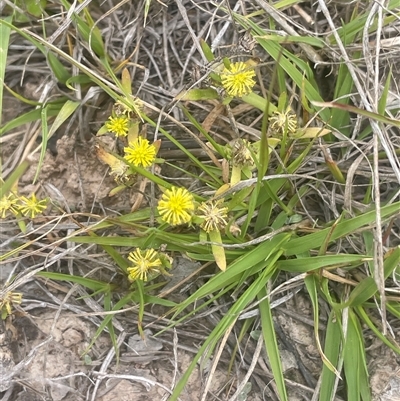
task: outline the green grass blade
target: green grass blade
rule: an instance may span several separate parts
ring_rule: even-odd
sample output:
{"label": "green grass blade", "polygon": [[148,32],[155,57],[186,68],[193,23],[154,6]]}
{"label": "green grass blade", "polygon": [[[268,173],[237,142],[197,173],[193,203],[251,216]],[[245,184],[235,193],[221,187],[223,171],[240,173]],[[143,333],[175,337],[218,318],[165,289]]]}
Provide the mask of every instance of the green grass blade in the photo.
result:
{"label": "green grass blade", "polygon": [[399,268],[400,264],[400,245],[395,248],[390,250],[384,261],[384,278],[387,279],[395,270]]}
{"label": "green grass blade", "polygon": [[[208,337],[194,358],[192,362],[177,384],[172,394],[169,399],[169,401],[176,401],[181,393],[198,361],[204,354],[209,355],[215,347],[220,338],[224,335],[226,330],[234,323],[243,309],[255,299],[265,286],[275,271],[275,263],[282,253],[277,251],[271,258],[272,259],[264,264],[265,269],[253,283],[248,288],[243,294],[233,305],[225,316],[221,320]],[[226,274],[228,271],[222,274]]]}
{"label": "green grass blade", "polygon": [[[338,254],[334,255],[330,255],[310,257],[300,258],[296,259],[280,260],[277,264],[279,269],[285,271],[300,273],[308,272],[316,269],[332,267],[337,266],[345,266],[349,264],[352,265],[358,265],[363,263],[370,258],[363,255],[343,254]],[[290,246],[290,241],[286,246]]]}
{"label": "green grass blade", "polygon": [[392,75],[392,68],[390,65],[390,70],[387,76],[386,82],[380,98],[378,102],[378,113],[382,115],[385,114],[386,110],[387,101],[390,88],[391,79]]}
{"label": "green grass blade", "polygon": [[400,349],[397,345],[397,344],[391,342],[388,337],[384,336],[381,332],[375,325],[370,318],[363,307],[358,305],[355,309],[355,310],[362,320],[374,333],[380,340],[395,352],[400,355]]}
{"label": "green grass blade", "polygon": [[[326,332],[324,352],[329,361],[335,366],[338,366],[339,357],[341,352],[342,334],[341,326],[337,314],[332,310],[329,316]],[[333,399],[334,394],[333,394],[335,385],[336,377],[335,373],[324,364],[322,370],[322,374],[319,401],[329,401]]]}
{"label": "green grass blade", "polygon": [[[103,320],[100,324],[83,355],[87,353],[96,341],[98,337],[102,334],[102,332],[108,329],[110,323],[113,317],[113,314],[107,314]],[[118,301],[111,310],[114,311],[118,311],[120,310],[127,304],[131,301],[131,294],[127,294]]]}
{"label": "green grass blade", "polygon": [[60,281],[73,282],[89,289],[93,291],[110,292],[112,288],[112,285],[98,280],[91,279],[86,277],[74,276],[68,274],[40,271],[36,275],[50,279]]}
{"label": "green grass blade", "polygon": [[345,307],[362,305],[376,293],[378,289],[377,288],[375,281],[372,277],[367,277],[361,281],[354,289],[351,293],[349,299],[343,306]]}
{"label": "green grass blade", "polygon": [[[9,41],[11,30],[9,26],[1,24],[0,27],[0,125],[1,125],[3,98],[4,84],[3,86],[4,80],[8,53]],[[12,19],[10,16],[4,19],[11,24]]]}
{"label": "green grass blade", "polygon": [[41,122],[42,132],[41,151],[35,175],[33,180],[33,184],[35,183],[39,175],[44,159],[47,147],[48,139],[49,139],[48,122],[48,118],[47,113],[48,109],[46,105],[45,107],[42,108],[41,113]]}
{"label": "green grass blade", "polygon": [[[353,37],[356,35],[361,33],[365,26],[368,13],[360,14],[350,22],[337,29],[337,32],[343,42],[346,42],[346,37]],[[398,17],[400,13],[398,11],[396,15],[395,12],[390,15],[384,18],[380,22],[384,27],[394,22]],[[394,11],[398,8],[398,0],[391,0],[386,7],[387,10]],[[377,23],[376,18],[369,27],[368,32],[370,34],[376,31],[378,22]],[[336,43],[336,41],[333,34],[326,39],[332,44]]]}
{"label": "green grass blade", "polygon": [[324,365],[338,376],[340,375],[336,368],[323,352],[319,338],[319,312],[318,293],[317,289],[318,285],[317,278],[313,275],[309,275],[304,279],[312,304],[313,308],[314,322],[314,328],[315,338],[318,350],[321,356]]}
{"label": "green grass blade", "polygon": [[282,401],[287,401],[288,399],[284,380],[283,371],[279,350],[275,333],[274,326],[269,299],[267,297],[266,287],[263,287],[258,294],[258,299],[265,298],[259,305],[261,318],[262,332],[267,353],[279,395],[279,399]]}
{"label": "green grass blade", "polygon": [[[321,246],[327,235],[331,229],[329,227],[318,232],[301,237],[295,238],[285,245],[284,244],[285,256],[291,256],[303,253]],[[371,224],[376,221],[376,213],[374,209],[361,215],[341,222],[337,225],[335,230],[331,233],[330,242],[332,242],[339,238],[349,235],[363,227]],[[399,213],[400,207],[400,201],[389,205],[381,207],[381,215],[383,219]]]}
{"label": "green grass blade", "polygon": [[[10,175],[5,181],[4,183],[0,183],[0,199],[10,191],[14,185],[24,173],[26,171],[30,164],[27,160],[24,160],[19,166],[14,169]],[[6,255],[2,255],[1,257],[0,255],[0,260],[6,259]]]}
{"label": "green grass blade", "polygon": [[355,313],[350,308],[347,332],[344,350],[344,368],[347,386],[347,399],[358,401],[362,399],[364,401],[371,401],[371,393],[369,389],[368,371],[366,359],[363,335],[361,326]]}
{"label": "green grass blade", "polygon": [[336,102],[326,102],[312,101],[312,105],[313,104],[320,107],[334,108],[351,113],[357,114],[377,121],[381,122],[390,126],[391,125],[396,127],[400,127],[400,121],[385,116],[381,114],[363,109],[347,104],[340,103]]}
{"label": "green grass blade", "polygon": [[[38,109],[32,110],[21,115],[8,122],[2,127],[0,129],[0,136],[1,136],[13,129],[30,122],[36,121],[41,119],[41,110],[39,107]],[[61,106],[59,105],[55,105],[52,107],[48,104],[47,116],[50,117],[58,114]]]}
{"label": "green grass blade", "polygon": [[360,401],[360,387],[359,372],[360,368],[359,351],[360,347],[359,343],[360,339],[353,321],[354,317],[350,310],[349,313],[349,317],[344,349],[343,356],[344,354],[344,370],[346,379],[347,387],[347,399],[353,401]]}
{"label": "green grass blade", "polygon": [[286,243],[289,239],[291,235],[285,234],[283,235],[278,235],[270,241],[260,244],[252,250],[244,253],[242,257],[237,258],[234,262],[230,264],[225,272],[220,272],[213,277],[193,294],[184,301],[175,313],[178,314],[186,308],[187,306],[196,301],[223,288],[232,281],[237,281],[247,269],[260,266],[264,266],[268,263],[266,261]]}
{"label": "green grass blade", "polygon": [[65,84],[71,79],[71,75],[69,71],[67,69],[61,62],[53,53],[49,52],[48,51],[47,57],[47,61],[50,68],[53,72],[56,78],[60,83]]}
{"label": "green grass blade", "polygon": [[79,105],[79,103],[68,100],[61,108],[54,121],[49,131],[48,128],[47,122],[48,118],[48,109],[46,105],[42,110],[41,116],[42,124],[42,136],[41,151],[36,172],[33,183],[35,183],[39,175],[44,159],[47,148],[47,144],[48,140],[56,131],[69,117],[76,109]]}

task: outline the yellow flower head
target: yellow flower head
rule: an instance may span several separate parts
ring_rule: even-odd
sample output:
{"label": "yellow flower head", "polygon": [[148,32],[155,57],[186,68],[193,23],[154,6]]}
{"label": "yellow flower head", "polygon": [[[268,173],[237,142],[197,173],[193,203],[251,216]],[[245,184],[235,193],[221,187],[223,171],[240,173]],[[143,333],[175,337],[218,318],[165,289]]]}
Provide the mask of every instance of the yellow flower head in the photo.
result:
{"label": "yellow flower head", "polygon": [[13,194],[2,196],[4,197],[0,199],[0,217],[4,219],[5,218],[8,211],[16,215],[18,212],[19,208],[17,204],[18,200]]}
{"label": "yellow flower head", "polygon": [[124,148],[125,155],[124,158],[135,166],[143,167],[145,168],[151,166],[154,162],[156,154],[156,148],[154,144],[150,144],[148,140],[140,136],[134,141],[129,143],[129,146]]}
{"label": "yellow flower head", "polygon": [[187,223],[191,220],[192,214],[194,210],[194,200],[193,196],[187,189],[183,188],[172,187],[172,189],[166,190],[161,199],[158,203],[158,210],[160,214],[162,219],[168,223],[173,226],[181,224]]}
{"label": "yellow flower head", "polygon": [[206,202],[205,202],[200,205],[198,209],[199,214],[197,215],[201,218],[204,219],[200,226],[202,229],[208,233],[216,230],[220,231],[227,226],[227,217],[228,207],[221,207],[223,200]]}
{"label": "yellow flower head", "polygon": [[4,319],[11,314],[12,311],[11,308],[13,304],[21,304],[22,300],[22,293],[20,293],[9,291],[1,298],[0,299],[0,304],[1,318]]}
{"label": "yellow flower head", "polygon": [[269,119],[270,124],[270,128],[275,131],[279,134],[283,134],[286,131],[291,134],[295,133],[297,129],[297,119],[296,115],[292,112],[290,107],[288,107],[285,112],[275,111]]}
{"label": "yellow flower head", "polygon": [[21,204],[19,207],[19,209],[23,215],[32,219],[43,212],[46,209],[48,200],[47,199],[39,200],[36,197],[34,193],[33,193],[30,198],[24,197],[25,196],[20,197]]}
{"label": "yellow flower head", "polygon": [[121,116],[114,117],[110,116],[108,121],[106,122],[105,126],[108,131],[111,132],[118,137],[123,137],[127,136],[129,128],[129,121],[128,117],[124,115],[119,115]]}
{"label": "yellow flower head", "polygon": [[160,268],[162,268],[162,263],[157,252],[153,249],[141,250],[138,248],[133,252],[129,253],[128,260],[132,262],[133,266],[129,267],[127,270],[129,275],[128,278],[131,282],[137,279],[139,279],[143,281],[147,281],[149,271],[150,272],[160,272]]}
{"label": "yellow flower head", "polygon": [[250,94],[256,82],[254,81],[255,73],[254,69],[250,67],[244,62],[231,63],[229,70],[226,66],[221,74],[221,82],[223,87],[229,96],[234,97],[240,97]]}

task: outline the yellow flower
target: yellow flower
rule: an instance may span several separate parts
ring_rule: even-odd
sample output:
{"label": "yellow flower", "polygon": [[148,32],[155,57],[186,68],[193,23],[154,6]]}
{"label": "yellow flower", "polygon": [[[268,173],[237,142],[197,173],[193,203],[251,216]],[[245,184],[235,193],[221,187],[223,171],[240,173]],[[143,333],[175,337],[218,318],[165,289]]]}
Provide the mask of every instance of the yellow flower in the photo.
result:
{"label": "yellow flower", "polygon": [[274,115],[269,118],[270,126],[271,129],[276,131],[278,134],[282,134],[286,131],[292,134],[296,132],[297,128],[297,119],[296,115],[292,112],[290,106],[284,112],[276,111],[275,110]]}
{"label": "yellow flower", "polygon": [[19,208],[21,212],[23,215],[32,219],[43,212],[46,209],[47,205],[47,199],[39,200],[36,198],[35,194],[32,194],[30,198],[24,197],[20,197],[21,204]]}
{"label": "yellow flower", "polygon": [[200,205],[198,209],[199,214],[197,215],[201,218],[204,219],[200,226],[202,229],[208,233],[216,230],[220,231],[227,226],[227,217],[228,207],[221,207],[223,200],[218,201],[212,201],[205,203],[205,202]]}
{"label": "yellow flower", "polygon": [[255,73],[254,69],[249,67],[246,63],[242,62],[231,63],[229,70],[226,66],[221,74],[221,82],[223,87],[229,96],[234,97],[241,97],[249,94],[252,90],[256,82],[254,81]]}
{"label": "yellow flower", "polygon": [[155,159],[156,153],[156,148],[154,144],[150,144],[148,140],[140,136],[134,141],[129,143],[129,146],[124,148],[125,155],[124,158],[135,166],[138,167],[138,166],[146,168],[152,165]]}
{"label": "yellow flower", "polygon": [[161,199],[158,203],[158,210],[160,214],[162,219],[168,223],[173,226],[181,224],[187,223],[191,220],[192,214],[194,210],[194,200],[192,195],[187,189],[183,188],[172,187],[170,190],[166,190]]}
{"label": "yellow flower", "polygon": [[123,137],[127,136],[129,128],[129,119],[124,115],[119,115],[121,116],[114,117],[110,116],[108,121],[106,122],[105,126],[108,131],[113,133],[114,134],[118,137]]}
{"label": "yellow flower", "polygon": [[159,272],[162,267],[162,263],[159,257],[157,252],[153,249],[141,250],[138,248],[133,252],[129,253],[128,259],[132,262],[133,266],[127,269],[128,273],[128,280],[133,281],[139,279],[143,281],[147,281],[147,276],[149,272]]}
{"label": "yellow flower", "polygon": [[17,204],[18,200],[13,194],[2,196],[4,197],[0,199],[0,217],[4,219],[6,216],[7,211],[9,211],[13,213],[13,214],[17,214],[19,209]]}
{"label": "yellow flower", "polygon": [[11,309],[12,304],[21,304],[22,300],[22,293],[20,293],[9,291],[1,298],[0,299],[0,304],[1,318],[4,319],[8,316],[11,315],[12,310]]}

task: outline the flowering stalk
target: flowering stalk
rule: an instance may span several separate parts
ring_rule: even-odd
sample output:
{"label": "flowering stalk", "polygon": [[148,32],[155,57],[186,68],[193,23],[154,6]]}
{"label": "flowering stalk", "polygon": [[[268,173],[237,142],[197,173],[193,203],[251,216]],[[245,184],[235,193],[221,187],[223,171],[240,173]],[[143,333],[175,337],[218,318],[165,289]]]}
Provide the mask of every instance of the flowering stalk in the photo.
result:
{"label": "flowering stalk", "polygon": [[227,216],[228,208],[222,205],[223,200],[205,202],[200,205],[197,211],[196,219],[199,219],[199,224],[205,235],[207,235],[212,243],[211,248],[217,265],[222,271],[226,271],[226,258],[224,248],[221,246],[222,244],[221,230],[224,230],[227,225]]}

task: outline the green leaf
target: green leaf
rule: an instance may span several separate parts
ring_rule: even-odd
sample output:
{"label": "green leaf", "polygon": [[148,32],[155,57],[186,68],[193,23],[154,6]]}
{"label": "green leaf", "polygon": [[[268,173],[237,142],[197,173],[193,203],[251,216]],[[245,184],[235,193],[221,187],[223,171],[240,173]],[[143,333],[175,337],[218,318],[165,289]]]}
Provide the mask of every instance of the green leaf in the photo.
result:
{"label": "green leaf", "polygon": [[395,352],[400,355],[400,349],[397,344],[392,340],[391,342],[391,337],[387,337],[382,334],[381,329],[376,327],[376,326],[368,315],[365,310],[362,306],[356,306],[354,309],[360,317],[361,319],[374,333],[382,342]]}
{"label": "green leaf", "polygon": [[[252,302],[265,287],[268,281],[275,271],[275,261],[281,256],[281,251],[277,250],[275,253],[271,254],[270,258],[263,263],[264,270],[237,300],[233,304],[229,311],[224,316],[207,338],[189,366],[177,384],[172,394],[169,399],[169,401],[177,401],[180,394],[201,357],[206,358],[212,353],[217,343],[223,336],[228,329],[233,325],[244,308]],[[226,272],[222,272],[216,276],[224,277],[229,273],[230,268],[229,266]],[[196,295],[209,283],[207,283],[194,294],[195,300],[199,299]],[[184,301],[180,306],[179,310],[186,307],[188,301]]]}
{"label": "green leaf", "polygon": [[364,116],[391,126],[400,127],[400,121],[384,116],[384,115],[373,112],[350,105],[345,104],[336,102],[328,102],[312,101],[311,103],[317,106],[321,107],[338,109],[344,111]]}
{"label": "green leaf", "polygon": [[[5,181],[4,183],[0,183],[0,199],[4,197],[11,190],[14,185],[24,173],[29,166],[31,164],[26,160],[16,167]],[[6,255],[2,255],[1,257],[0,255],[0,260],[4,260],[6,257]]]}
{"label": "green leaf", "polygon": [[259,304],[262,330],[265,345],[271,367],[278,392],[280,401],[288,401],[282,365],[274,327],[274,323],[271,311],[270,303],[267,294],[266,287],[263,287],[258,294],[258,299],[263,299],[263,301]]}
{"label": "green leaf", "polygon": [[378,102],[378,113],[382,115],[385,114],[386,110],[387,101],[390,88],[391,79],[392,75],[392,66],[390,66],[390,69],[387,75],[387,79],[386,80],[385,85],[380,98]]}
{"label": "green leaf", "polygon": [[360,386],[359,375],[358,373],[360,368],[359,351],[359,339],[357,331],[353,321],[352,314],[349,310],[349,315],[348,324],[344,348],[343,352],[344,360],[344,370],[346,379],[347,387],[347,399],[349,400],[360,401]]}
{"label": "green leaf", "polygon": [[66,274],[51,272],[46,272],[43,271],[36,273],[39,276],[53,280],[71,282],[79,284],[94,291],[108,292],[112,289],[112,285],[98,280],[90,279],[91,278],[77,276]]}
{"label": "green leaf", "polygon": [[284,36],[280,35],[267,34],[267,35],[258,36],[254,36],[254,38],[267,40],[276,42],[277,43],[287,44],[288,43],[305,43],[315,47],[324,48],[326,45],[324,41],[320,39],[315,37],[305,36],[294,36],[288,35]]}
{"label": "green leaf", "polygon": [[362,398],[365,401],[371,401],[371,393],[369,389],[368,371],[366,359],[363,335],[361,326],[355,313],[350,308],[345,344],[343,352],[344,360],[344,369],[347,386],[347,399],[358,401]]}
{"label": "green leaf", "polygon": [[67,69],[61,62],[53,53],[49,52],[47,54],[47,59],[49,67],[50,67],[54,74],[56,78],[60,83],[64,84],[68,83],[66,82],[71,79],[71,75],[69,71]]}
{"label": "green leaf", "polygon": [[[0,136],[1,136],[13,129],[30,122],[35,121],[41,119],[41,110],[40,108],[32,110],[17,117],[4,125],[0,130]],[[61,105],[54,105],[54,107],[50,107],[48,104],[47,116],[49,117],[58,114]]]}
{"label": "green leaf", "polygon": [[[337,254],[335,255],[330,255],[318,256],[294,259],[282,260],[278,261],[277,265],[278,269],[285,271],[300,273],[308,272],[322,268],[331,268],[335,266],[358,265],[363,263],[370,258],[363,255],[341,254]],[[293,240],[287,244],[289,245]]]}
{"label": "green leaf", "polygon": [[174,99],[174,100],[181,101],[193,101],[208,100],[217,99],[220,97],[218,93],[215,89],[211,88],[194,88],[196,89],[185,90],[179,93]]}
{"label": "green leaf", "polygon": [[[1,24],[0,27],[0,124],[1,126],[2,114],[3,97],[5,70],[6,70],[8,50],[9,45],[9,41],[11,30],[9,26]],[[6,17],[5,20],[10,23],[12,22],[12,17]]]}
{"label": "green leaf", "polygon": [[[91,348],[103,331],[107,330],[109,329],[109,325],[114,315],[112,314],[108,314],[101,323],[93,336],[90,343],[82,355],[83,356],[88,353]],[[128,304],[131,300],[131,294],[127,294],[117,302],[111,310],[112,311],[118,311],[124,308],[124,306]]]}
{"label": "green leaf", "polygon": [[[328,320],[325,338],[325,343],[324,352],[329,361],[335,366],[337,367],[341,349],[342,332],[340,322],[335,311],[331,311]],[[320,391],[319,401],[324,401],[332,399],[336,377],[335,373],[324,364],[322,370],[321,384]]]}
{"label": "green leaf", "polygon": [[310,297],[312,304],[313,308],[314,324],[314,331],[316,343],[319,352],[322,360],[325,366],[339,377],[340,375],[336,368],[323,352],[319,338],[319,307],[317,291],[317,278],[312,274],[306,277],[304,281]]}
{"label": "green leaf", "polygon": [[48,135],[47,112],[47,108],[46,106],[42,108],[41,113],[41,120],[42,134],[41,153],[39,159],[38,165],[36,171],[33,181],[33,183],[35,183],[39,175],[40,171],[45,155],[45,154],[47,147],[47,142],[49,137]]}
{"label": "green leaf", "polygon": [[175,312],[176,316],[183,311],[190,304],[229,285],[233,282],[237,282],[247,269],[253,269],[253,274],[257,273],[260,269],[268,263],[268,259],[282,247],[289,240],[290,235],[286,234],[282,234],[276,236],[269,241],[260,244],[252,250],[246,252],[231,263],[225,272],[220,272],[213,277],[193,294],[186,299]]}
{"label": "green leaf", "polygon": [[207,43],[202,39],[200,39],[200,45],[205,56],[208,62],[211,63],[213,60],[214,62],[215,57]]}
{"label": "green leaf", "polygon": [[393,248],[385,255],[384,266],[384,278],[387,279],[393,272],[394,270],[400,266],[400,246],[395,247],[397,248]]}
{"label": "green leaf", "polygon": [[[285,256],[291,256],[303,253],[313,249],[317,249],[322,245],[331,229],[330,227],[329,227],[320,231],[300,237],[294,238],[284,246],[285,252]],[[370,225],[376,221],[376,210],[372,210],[358,216],[339,222],[335,229],[331,234],[329,243],[331,243],[337,239],[350,235],[360,229],[361,227]],[[400,202],[395,203],[382,207],[380,212],[383,219],[395,214],[400,210]]]}
{"label": "green leaf", "polygon": [[367,277],[361,281],[354,289],[351,293],[348,301],[342,305],[343,307],[354,306],[358,306],[363,304],[369,299],[375,295],[378,289],[374,279],[371,277]]}

